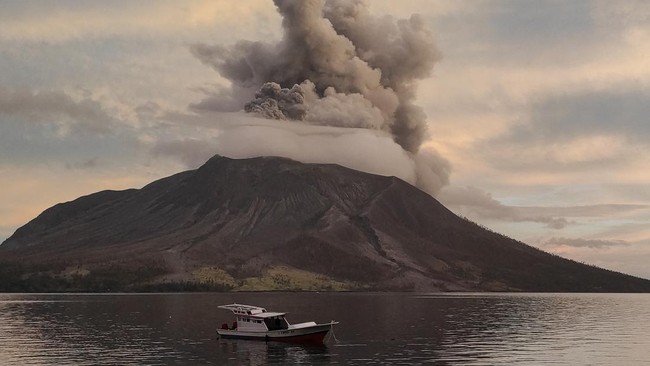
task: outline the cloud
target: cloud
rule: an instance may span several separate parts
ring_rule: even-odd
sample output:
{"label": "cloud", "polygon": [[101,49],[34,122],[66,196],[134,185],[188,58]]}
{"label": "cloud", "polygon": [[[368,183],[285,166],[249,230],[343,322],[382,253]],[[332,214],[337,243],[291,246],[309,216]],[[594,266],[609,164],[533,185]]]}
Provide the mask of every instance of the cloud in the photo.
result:
{"label": "cloud", "polygon": [[507,138],[526,144],[530,142],[542,143],[570,141],[585,136],[620,136],[629,141],[647,144],[650,139],[650,125],[647,121],[650,114],[650,91],[646,88],[640,86],[636,88],[624,85],[620,88],[610,88],[602,90],[590,90],[572,94],[550,94],[534,100],[531,106],[530,120],[512,131]]}
{"label": "cloud", "polygon": [[629,246],[631,243],[621,240],[605,240],[593,239],[573,238],[553,237],[541,243],[546,246],[565,246],[581,248],[602,249],[606,249],[611,247],[624,246]]}
{"label": "cloud", "polygon": [[518,209],[522,214],[533,213],[548,216],[581,217],[613,217],[639,211],[650,209],[650,205],[642,204],[597,204],[593,205],[576,206],[554,207],[518,207]]}
{"label": "cloud", "polygon": [[542,215],[531,210],[527,212],[522,212],[519,207],[513,206],[507,206],[496,200],[488,193],[474,187],[458,187],[450,186],[442,190],[438,195],[439,200],[458,214],[474,219],[481,220],[498,220],[516,222],[532,222],[545,224],[548,228],[557,229],[562,229],[571,223],[567,218]]}
{"label": "cloud", "polygon": [[75,169],[92,169],[98,167],[100,164],[98,156],[93,158],[88,159],[81,161],[80,161],[73,163],[69,163],[65,164],[66,169],[74,170]]}
{"label": "cloud", "polygon": [[503,2],[499,4],[493,4],[487,3],[483,4],[486,8],[482,14],[489,14],[491,21],[484,27],[477,28],[489,32],[486,36],[498,39],[501,44],[521,45],[527,48],[554,47],[566,45],[570,39],[572,44],[589,39],[594,30],[594,22],[591,16],[591,4],[587,1],[557,2],[547,2],[539,3],[532,0],[523,1]]}
{"label": "cloud", "polygon": [[99,102],[88,98],[75,100],[63,92],[59,91],[37,91],[25,89],[13,90],[0,89],[0,117],[4,122],[9,118],[17,118],[26,123],[53,124],[57,126],[60,133],[65,134],[72,132],[84,134],[106,134],[110,132],[117,120],[109,114]]}
{"label": "cloud", "polygon": [[389,134],[379,131],[365,129],[324,126],[317,126],[291,121],[269,120],[242,113],[214,113],[197,116],[173,115],[166,117],[199,127],[200,135],[180,139],[173,132],[178,126],[173,127],[169,133],[155,140],[151,145],[151,151],[158,156],[168,156],[178,158],[189,167],[196,168],[216,153],[233,158],[247,158],[259,156],[281,156],[307,163],[332,163],[373,174],[388,176],[395,176],[420,188],[432,195],[449,182],[446,175],[439,175],[440,171],[450,172],[449,164],[433,150],[425,149],[416,157],[405,151],[393,141]]}
{"label": "cloud", "polygon": [[181,32],[190,29],[218,24],[226,29],[234,27],[248,20],[254,21],[262,27],[268,22],[256,17],[272,9],[272,4],[263,0],[248,0],[244,3],[225,0],[192,0],[184,1],[181,7],[178,2],[166,0],[138,2],[119,0],[108,3],[101,1],[64,1],[53,2],[0,2],[0,21],[3,25],[3,30],[0,34],[0,40],[30,42],[64,42],[86,38],[106,38],[116,36],[149,36],[155,34],[167,34]]}
{"label": "cloud", "polygon": [[310,163],[333,163],[375,174],[395,176],[413,184],[417,182],[416,165],[412,158],[391,139],[390,135],[378,131],[337,127],[305,125],[297,122],[269,120],[238,113],[221,113],[202,118],[209,119],[217,136],[204,139],[196,137],[191,139],[158,141],[152,151],[157,154],[179,157],[190,166],[198,166],[216,153],[234,158],[246,158],[260,156],[279,156]]}
{"label": "cloud", "polygon": [[650,268],[648,264],[650,260],[650,240],[646,239],[640,240],[593,239],[585,239],[577,237],[575,238],[552,238],[550,240],[558,244],[545,245],[545,241],[539,242],[539,245],[546,250],[565,257],[617,271],[645,278],[650,280]]}
{"label": "cloud", "polygon": [[550,207],[528,206],[514,206],[506,205],[493,198],[491,194],[474,187],[462,187],[450,186],[444,188],[438,195],[439,200],[459,214],[480,220],[495,220],[515,222],[527,222],[542,223],[551,229],[563,229],[568,225],[577,223],[570,219],[593,217],[612,217],[649,209],[650,205],[634,204],[604,204],[580,206]]}
{"label": "cloud", "polygon": [[215,145],[214,141],[208,141],[196,138],[183,138],[175,140],[164,140],[155,142],[150,150],[153,155],[177,158],[189,168],[197,168],[207,161],[211,157],[216,154],[218,150]]}
{"label": "cloud", "polygon": [[492,174],[499,174],[502,179],[508,178],[508,183],[524,185],[533,183],[544,184],[578,183],[589,184],[595,182],[605,183],[648,182],[650,161],[639,158],[650,153],[650,125],[646,121],[650,111],[650,93],[639,84],[633,85],[624,84],[602,89],[584,89],[580,91],[546,93],[532,96],[527,106],[512,115],[509,129],[507,123],[502,124],[503,129],[492,132],[483,139],[475,139],[471,145],[465,145],[464,157],[473,156],[474,164],[483,165],[483,169],[490,169]]}
{"label": "cloud", "polygon": [[71,170],[95,168],[110,169],[125,165],[141,157],[140,151],[146,147],[140,141],[141,136],[154,129],[145,125],[137,126],[124,120],[114,108],[90,97],[73,97],[62,91],[37,91],[24,88],[10,90],[0,89],[0,167],[16,168],[22,166],[38,166],[55,165]]}
{"label": "cloud", "polygon": [[204,96],[202,100],[190,104],[189,109],[197,113],[201,113],[213,111],[234,112],[243,110],[244,102],[252,99],[254,95],[254,90],[238,87],[234,85],[228,87],[217,85],[211,89],[201,88],[198,89]]}
{"label": "cloud", "polygon": [[591,14],[599,23],[606,24],[620,28],[638,27],[640,26],[649,27],[648,20],[650,17],[650,5],[644,0],[633,0],[619,1],[615,3],[607,0],[596,0],[594,4]]}

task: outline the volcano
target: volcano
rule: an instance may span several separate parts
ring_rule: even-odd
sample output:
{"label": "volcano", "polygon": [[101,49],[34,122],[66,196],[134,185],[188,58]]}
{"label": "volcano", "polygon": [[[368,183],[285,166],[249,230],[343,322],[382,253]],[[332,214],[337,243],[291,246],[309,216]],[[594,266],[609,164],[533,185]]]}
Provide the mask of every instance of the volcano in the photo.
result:
{"label": "volcano", "polygon": [[142,188],[119,191],[103,191],[53,206],[19,229],[0,246],[4,289],[104,291],[155,289],[318,290],[468,291],[590,291],[627,292],[650,291],[650,281],[579,263],[550,254],[486,229],[454,214],[429,195],[398,178],[368,174],[331,164],[307,164],[279,157],[237,159],[215,156],[198,169],[183,172],[156,181]]}

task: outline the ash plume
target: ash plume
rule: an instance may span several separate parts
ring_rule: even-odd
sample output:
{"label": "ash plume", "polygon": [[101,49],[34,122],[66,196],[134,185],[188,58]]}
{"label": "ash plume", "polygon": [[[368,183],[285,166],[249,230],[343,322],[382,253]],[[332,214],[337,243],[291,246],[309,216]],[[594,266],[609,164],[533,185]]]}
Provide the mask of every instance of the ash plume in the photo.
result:
{"label": "ash plume", "polygon": [[255,99],[245,104],[244,109],[247,112],[257,113],[265,118],[286,120],[284,119],[302,120],[306,113],[306,108],[304,104],[304,95],[302,89],[299,85],[294,85],[291,89],[283,88],[278,84],[273,82],[266,82],[255,95]]}
{"label": "ash plume", "polygon": [[231,82],[230,86],[214,94],[229,102],[205,100],[192,106],[196,109],[232,111],[233,100],[247,111],[269,119],[303,121],[308,124],[376,130],[389,134],[393,141],[409,154],[417,165],[416,173],[428,181],[419,186],[432,194],[448,182],[449,165],[442,157],[416,157],[422,144],[428,135],[425,112],[414,103],[418,80],[429,76],[440,55],[432,41],[433,37],[418,14],[406,19],[396,20],[390,16],[380,17],[372,16],[364,0],[273,0],[282,19],[283,37],[278,43],[240,41],[229,47],[200,44],[192,46],[191,50],[197,58],[214,69]]}

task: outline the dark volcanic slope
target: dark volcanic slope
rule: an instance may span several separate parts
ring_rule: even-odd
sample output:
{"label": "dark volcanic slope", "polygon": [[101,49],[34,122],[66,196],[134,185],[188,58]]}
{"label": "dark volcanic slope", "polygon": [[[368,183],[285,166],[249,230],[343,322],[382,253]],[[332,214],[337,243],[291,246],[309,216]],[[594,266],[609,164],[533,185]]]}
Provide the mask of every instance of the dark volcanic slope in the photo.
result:
{"label": "dark volcanic slope", "polygon": [[47,264],[80,263],[86,268],[108,262],[138,264],[145,260],[163,264],[168,278],[183,277],[197,268],[214,267],[222,269],[236,278],[256,276],[275,265],[310,271],[340,280],[394,289],[458,289],[550,291],[650,291],[650,281],[587,266],[551,255],[482,228],[456,216],[427,194],[396,178],[372,175],[333,165],[305,164],[281,158],[260,158],[236,160],[215,156],[199,169],[164,178],[138,190],[100,192],[52,207],[21,228],[0,247],[0,260]]}

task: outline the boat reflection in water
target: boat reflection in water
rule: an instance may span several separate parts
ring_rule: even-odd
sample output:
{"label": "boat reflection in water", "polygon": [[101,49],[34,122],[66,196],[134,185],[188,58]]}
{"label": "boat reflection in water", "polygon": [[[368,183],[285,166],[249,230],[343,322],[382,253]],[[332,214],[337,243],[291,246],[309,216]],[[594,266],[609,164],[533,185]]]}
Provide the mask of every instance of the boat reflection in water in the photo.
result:
{"label": "boat reflection in water", "polygon": [[332,358],[331,349],[325,345],[278,342],[264,342],[230,339],[218,339],[218,351],[220,354],[229,355],[229,359],[220,361],[226,364],[265,365],[286,365],[309,364],[328,364],[332,362]]}
{"label": "boat reflection in water", "polygon": [[264,308],[256,306],[236,304],[218,306],[220,309],[229,310],[235,314],[236,319],[230,327],[225,322],[217,332],[221,338],[245,339],[296,343],[315,344],[323,344],[324,339],[327,334],[339,322],[331,321],[327,323],[318,324],[312,321],[295,324],[290,324],[285,317],[286,313],[282,312],[269,312]]}

